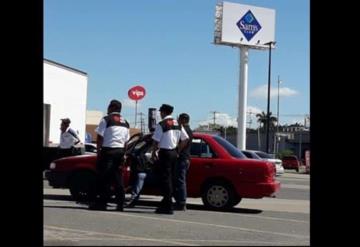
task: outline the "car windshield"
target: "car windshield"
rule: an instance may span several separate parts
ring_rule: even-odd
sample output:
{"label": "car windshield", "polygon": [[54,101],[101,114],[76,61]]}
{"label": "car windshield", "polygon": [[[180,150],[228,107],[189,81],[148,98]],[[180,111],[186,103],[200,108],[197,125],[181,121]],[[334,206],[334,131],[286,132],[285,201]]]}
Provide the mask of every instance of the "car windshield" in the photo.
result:
{"label": "car windshield", "polygon": [[258,156],[264,159],[272,159],[274,158],[273,154],[269,154],[264,152],[258,151],[256,152],[255,152]]}
{"label": "car windshield", "polygon": [[230,155],[236,158],[245,159],[246,159],[246,156],[238,149],[232,144],[226,140],[219,136],[214,136],[215,141],[221,145]]}

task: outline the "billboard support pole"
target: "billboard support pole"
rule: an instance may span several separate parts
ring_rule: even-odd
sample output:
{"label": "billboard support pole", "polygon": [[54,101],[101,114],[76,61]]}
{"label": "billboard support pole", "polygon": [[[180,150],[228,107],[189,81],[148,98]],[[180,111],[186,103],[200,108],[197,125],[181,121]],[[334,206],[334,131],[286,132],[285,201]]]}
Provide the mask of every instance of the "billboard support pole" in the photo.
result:
{"label": "billboard support pole", "polygon": [[246,119],[247,97],[248,74],[248,57],[249,51],[248,53],[249,48],[246,46],[240,46],[240,69],[239,80],[238,103],[238,117],[237,122],[238,120],[237,141],[237,147],[242,150],[246,149]]}
{"label": "billboard support pole", "polygon": [[136,102],[135,109],[135,124],[134,128],[136,128],[137,122],[137,106],[138,100],[134,101]]}

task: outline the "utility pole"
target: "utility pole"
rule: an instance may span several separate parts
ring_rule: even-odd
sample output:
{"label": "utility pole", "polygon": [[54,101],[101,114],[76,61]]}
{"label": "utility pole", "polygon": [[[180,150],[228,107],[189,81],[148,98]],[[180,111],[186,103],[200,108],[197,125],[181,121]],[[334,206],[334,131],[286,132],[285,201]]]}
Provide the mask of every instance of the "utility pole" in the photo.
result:
{"label": "utility pole", "polygon": [[269,45],[269,51],[268,76],[268,85],[267,104],[267,118],[266,139],[266,153],[268,153],[270,152],[269,147],[269,138],[270,120],[270,97],[271,79],[271,56],[272,44],[275,44],[276,42],[271,41],[267,43],[264,45]]}
{"label": "utility pole", "polygon": [[216,111],[211,111],[212,114],[213,112],[213,130],[215,128],[216,120],[216,113],[219,113]]}
{"label": "utility pole", "polygon": [[277,102],[277,126],[276,133],[274,137],[274,153],[277,154],[278,154],[279,151],[278,148],[275,148],[279,145],[276,145],[278,141],[277,138],[278,138],[277,135],[279,132],[279,87],[280,83],[282,83],[281,79],[280,81],[280,77],[278,74],[278,85]]}
{"label": "utility pole", "polygon": [[299,160],[301,160],[301,156],[302,152],[301,153],[302,145],[302,128],[300,128],[300,134],[299,149],[299,158],[298,156]]}
{"label": "utility pole", "polygon": [[140,129],[143,134],[145,131],[145,125],[144,116],[145,114],[141,112],[137,114],[140,115]]}
{"label": "utility pole", "polygon": [[249,112],[246,112],[250,115],[249,120],[247,123],[249,124],[248,128],[251,128],[252,122],[252,114],[256,114],[254,113],[250,110]]}

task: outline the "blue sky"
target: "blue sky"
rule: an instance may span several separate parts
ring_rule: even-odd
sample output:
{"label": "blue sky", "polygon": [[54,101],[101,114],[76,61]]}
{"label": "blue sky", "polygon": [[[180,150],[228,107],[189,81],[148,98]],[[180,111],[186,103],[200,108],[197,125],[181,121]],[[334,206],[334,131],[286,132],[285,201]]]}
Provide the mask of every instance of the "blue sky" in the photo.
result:
{"label": "blue sky", "polygon": [[[127,93],[130,88],[137,85],[144,86],[148,94],[138,103],[138,112],[147,113],[149,107],[158,108],[163,102],[174,106],[174,116],[186,111],[191,117],[191,124],[193,128],[208,121],[212,122],[212,111],[220,112],[216,115],[217,123],[236,126],[240,49],[213,44],[215,6],[218,0],[109,0],[105,1],[95,0],[44,0],[44,57],[87,72],[89,77],[87,109],[105,112],[109,101],[114,98],[119,99],[123,104],[122,113],[133,126],[135,117],[134,101],[129,100]],[[275,30],[276,48],[272,53],[272,87],[271,110],[276,116],[277,106],[277,86],[278,74],[282,82],[280,86],[280,124],[304,121],[304,114],[309,114],[310,53],[309,36],[310,22],[309,0],[231,0],[230,2],[275,9],[276,13],[276,25]],[[267,106],[266,96],[268,69],[268,51],[249,50],[248,90],[248,108],[255,112],[260,110],[266,112]],[[252,115],[252,128],[257,126],[255,116]]]}

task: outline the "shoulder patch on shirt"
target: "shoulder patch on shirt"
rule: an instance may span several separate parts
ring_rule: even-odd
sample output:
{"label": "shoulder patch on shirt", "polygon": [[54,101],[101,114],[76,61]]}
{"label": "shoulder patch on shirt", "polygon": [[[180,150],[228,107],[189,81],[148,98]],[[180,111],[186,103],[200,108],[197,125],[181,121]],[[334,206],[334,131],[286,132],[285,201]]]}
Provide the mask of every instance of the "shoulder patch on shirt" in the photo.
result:
{"label": "shoulder patch on shirt", "polygon": [[178,125],[177,121],[171,118],[169,118],[164,120],[159,123],[162,128],[163,132],[165,132],[171,130],[179,130],[182,128]]}

